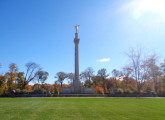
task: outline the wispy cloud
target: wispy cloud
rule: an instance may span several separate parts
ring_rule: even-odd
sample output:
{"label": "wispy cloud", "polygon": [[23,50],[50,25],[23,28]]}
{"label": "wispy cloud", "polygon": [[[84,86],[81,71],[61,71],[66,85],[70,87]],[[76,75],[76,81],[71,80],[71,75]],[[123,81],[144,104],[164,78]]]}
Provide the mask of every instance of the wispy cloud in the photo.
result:
{"label": "wispy cloud", "polygon": [[103,58],[105,59],[96,60],[99,62],[109,62],[110,60],[110,58]]}

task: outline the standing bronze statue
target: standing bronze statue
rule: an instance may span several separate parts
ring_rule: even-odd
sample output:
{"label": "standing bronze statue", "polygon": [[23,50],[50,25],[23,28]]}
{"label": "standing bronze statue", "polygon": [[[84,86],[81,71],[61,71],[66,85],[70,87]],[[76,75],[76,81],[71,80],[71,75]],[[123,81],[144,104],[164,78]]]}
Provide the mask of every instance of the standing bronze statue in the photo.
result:
{"label": "standing bronze statue", "polygon": [[78,27],[81,25],[77,25],[75,26],[76,32],[77,34],[78,31]]}

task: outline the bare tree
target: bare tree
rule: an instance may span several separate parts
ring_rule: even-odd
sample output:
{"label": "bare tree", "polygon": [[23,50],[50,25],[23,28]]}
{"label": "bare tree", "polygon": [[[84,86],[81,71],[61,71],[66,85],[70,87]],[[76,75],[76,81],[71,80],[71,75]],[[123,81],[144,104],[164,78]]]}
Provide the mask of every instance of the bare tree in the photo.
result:
{"label": "bare tree", "polygon": [[37,75],[37,72],[41,70],[42,69],[38,66],[40,65],[38,65],[34,62],[30,62],[26,64],[26,70],[24,82],[24,86],[22,87],[25,87],[28,83],[29,85],[29,81],[30,83],[33,79],[34,81]]}
{"label": "bare tree", "polygon": [[92,79],[94,75],[94,71],[93,68],[89,67],[85,70],[85,71],[81,73],[81,77],[84,81],[85,84],[83,84],[87,87],[91,87],[92,83]]}
{"label": "bare tree", "polygon": [[115,69],[112,70],[112,75],[115,81],[115,87],[118,88],[117,79],[120,79],[121,76],[121,72],[119,70]]}
{"label": "bare tree", "polygon": [[126,87],[127,90],[129,82],[129,78],[131,75],[133,71],[131,67],[127,65],[122,68],[122,73],[124,85],[125,87],[124,88],[124,92]]}
{"label": "bare tree", "polygon": [[132,73],[133,71],[131,67],[127,65],[122,68],[122,73],[125,77],[129,77]]}
{"label": "bare tree", "polygon": [[137,83],[137,87],[139,94],[140,92],[140,91],[143,86],[143,80],[141,78],[142,74],[141,76],[141,71],[142,57],[142,52],[141,48],[139,48],[136,50],[132,48],[131,48],[129,52],[127,53],[126,54],[130,60],[130,66],[133,71],[133,74],[132,75],[135,79]]}
{"label": "bare tree", "polygon": [[89,67],[85,70],[85,71],[81,73],[81,76],[83,79],[91,81],[93,76],[94,76],[94,72],[93,68]]}

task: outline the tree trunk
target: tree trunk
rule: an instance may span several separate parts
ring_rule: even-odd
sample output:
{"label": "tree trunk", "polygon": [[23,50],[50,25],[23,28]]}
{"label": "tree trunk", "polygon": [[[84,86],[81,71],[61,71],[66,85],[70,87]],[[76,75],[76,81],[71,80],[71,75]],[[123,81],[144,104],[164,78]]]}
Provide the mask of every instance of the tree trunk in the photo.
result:
{"label": "tree trunk", "polygon": [[140,93],[140,84],[141,83],[137,82],[137,88],[139,95]]}
{"label": "tree trunk", "polygon": [[62,87],[62,82],[61,84],[61,89]]}
{"label": "tree trunk", "polygon": [[103,82],[104,94],[106,91],[106,82],[105,78],[103,78]]}

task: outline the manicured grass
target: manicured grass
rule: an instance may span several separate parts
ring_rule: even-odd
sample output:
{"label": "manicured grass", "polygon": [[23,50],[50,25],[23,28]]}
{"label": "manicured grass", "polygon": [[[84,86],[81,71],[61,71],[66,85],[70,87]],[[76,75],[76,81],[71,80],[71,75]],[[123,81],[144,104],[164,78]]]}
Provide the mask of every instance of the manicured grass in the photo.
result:
{"label": "manicured grass", "polygon": [[155,99],[135,98],[0,98],[0,120],[164,120],[165,118],[165,99]]}

